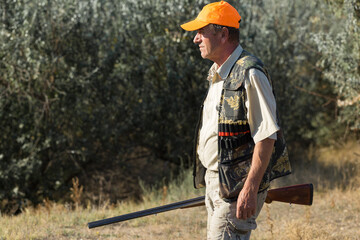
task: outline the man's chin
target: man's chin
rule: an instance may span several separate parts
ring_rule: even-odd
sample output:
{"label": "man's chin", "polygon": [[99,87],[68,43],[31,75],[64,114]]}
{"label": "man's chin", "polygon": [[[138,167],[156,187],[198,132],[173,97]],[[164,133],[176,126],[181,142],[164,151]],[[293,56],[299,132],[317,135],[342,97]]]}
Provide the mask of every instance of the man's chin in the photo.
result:
{"label": "man's chin", "polygon": [[207,59],[207,54],[205,54],[201,53],[201,57],[204,59]]}

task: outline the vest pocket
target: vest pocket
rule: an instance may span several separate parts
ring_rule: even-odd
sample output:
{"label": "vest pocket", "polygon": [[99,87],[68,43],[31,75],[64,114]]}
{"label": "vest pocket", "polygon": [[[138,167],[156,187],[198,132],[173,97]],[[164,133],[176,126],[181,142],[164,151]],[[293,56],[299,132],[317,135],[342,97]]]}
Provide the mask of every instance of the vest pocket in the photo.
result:
{"label": "vest pocket", "polygon": [[230,89],[225,89],[223,94],[222,103],[222,111],[221,115],[225,117],[225,119],[231,120],[246,119],[246,112],[245,103],[246,93],[244,88],[240,86],[240,88],[236,90]]}
{"label": "vest pocket", "polygon": [[245,159],[243,158],[230,162],[219,162],[219,182],[220,180],[219,187],[220,191],[219,193],[221,198],[222,198],[226,201],[235,201],[244,184],[251,166],[251,156]]}

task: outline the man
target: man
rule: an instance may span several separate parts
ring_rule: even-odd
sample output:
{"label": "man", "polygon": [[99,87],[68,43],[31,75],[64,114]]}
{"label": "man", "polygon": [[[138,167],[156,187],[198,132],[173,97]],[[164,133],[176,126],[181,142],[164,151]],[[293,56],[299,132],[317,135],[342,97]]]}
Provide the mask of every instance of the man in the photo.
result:
{"label": "man", "polygon": [[206,186],[206,205],[208,213],[207,234],[208,239],[249,239],[251,231],[256,228],[256,219],[265,200],[270,181],[278,177],[285,176],[291,172],[284,140],[281,134],[277,119],[275,98],[273,92],[269,76],[263,64],[259,59],[242,49],[239,43],[239,25],[241,17],[235,8],[226,2],[222,1],[209,4],[204,7],[195,20],[180,25],[185,31],[198,31],[194,38],[193,42],[198,45],[202,58],[210,60],[214,62],[208,74],[209,88],[205,101],[202,106],[202,115],[199,121],[197,132],[194,173],[194,183],[196,188]]}

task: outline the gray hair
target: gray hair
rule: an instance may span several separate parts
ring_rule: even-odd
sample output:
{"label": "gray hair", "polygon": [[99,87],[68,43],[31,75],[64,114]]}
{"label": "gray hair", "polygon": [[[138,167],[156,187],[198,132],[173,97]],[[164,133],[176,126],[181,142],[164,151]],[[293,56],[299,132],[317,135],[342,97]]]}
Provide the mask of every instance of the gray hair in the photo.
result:
{"label": "gray hair", "polygon": [[229,41],[237,43],[239,43],[239,29],[232,27],[225,26],[214,24],[210,24],[212,25],[215,32],[216,33],[220,32],[223,28],[227,28],[229,32]]}

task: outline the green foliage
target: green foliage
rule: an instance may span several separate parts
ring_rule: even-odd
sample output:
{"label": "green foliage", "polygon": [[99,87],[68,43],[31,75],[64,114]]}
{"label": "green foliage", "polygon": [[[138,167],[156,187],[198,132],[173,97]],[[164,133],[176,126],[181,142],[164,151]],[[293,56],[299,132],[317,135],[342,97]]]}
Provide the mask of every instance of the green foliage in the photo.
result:
{"label": "green foliage", "polygon": [[[150,163],[157,164],[159,160],[166,163],[189,166],[192,150],[194,128],[198,115],[198,109],[206,88],[205,76],[211,63],[202,59],[192,40],[194,34],[182,30],[179,25],[196,16],[199,11],[208,1],[153,0],[135,1],[131,0],[51,1],[46,0],[30,1],[0,0],[0,131],[0,186],[0,199],[19,200],[28,199],[37,204],[45,198],[60,200],[69,190],[72,178],[77,175],[86,192],[86,184],[94,170],[118,169],[129,178],[134,179],[131,160],[140,156]],[[337,101],[351,100],[358,95],[358,83],[350,84],[350,79],[358,79],[359,71],[352,71],[359,62],[358,48],[359,29],[349,12],[337,11],[335,15],[324,2],[271,0],[257,2],[247,1],[230,1],[239,11],[242,16],[241,29],[241,45],[260,57],[269,68],[275,86],[282,123],[290,143],[320,143],[339,135],[345,126],[335,121]],[[341,121],[355,128],[358,123],[359,104],[340,107]],[[346,21],[351,24],[345,28],[340,25]],[[1,209],[7,201],[1,201]]]}
{"label": "green foliage", "polygon": [[202,75],[206,73],[205,64],[191,64],[200,60],[195,48],[191,47],[190,35],[180,31],[178,26],[186,16],[193,15],[198,9],[175,2],[151,1],[136,2],[132,1],[99,1],[83,2],[85,1],[2,1],[1,33],[0,38],[1,42],[0,55],[2,59],[0,67],[1,85],[0,116],[2,136],[0,140],[1,148],[0,182],[3,187],[0,191],[0,199],[29,199],[35,203],[46,197],[58,200],[67,191],[72,177],[79,174],[86,177],[87,169],[120,165],[126,168],[127,157],[138,153],[134,151],[145,150],[149,155],[149,159],[161,159],[179,164],[189,156],[192,146],[193,127],[197,116],[198,103],[204,90]]}
{"label": "green foliage", "polygon": [[312,1],[290,1],[272,0],[268,1],[254,2],[248,1],[240,3],[234,2],[242,16],[240,32],[243,46],[262,59],[268,67],[274,86],[277,99],[277,106],[280,113],[281,123],[286,135],[287,141],[291,144],[298,144],[325,143],[340,133],[344,128],[339,127],[334,123],[335,107],[334,101],[328,101],[334,98],[332,87],[322,76],[321,69],[317,68],[317,63],[321,57],[316,44],[311,38],[312,33],[327,27],[329,23],[317,21],[319,17],[326,18],[331,16],[331,12],[327,11],[327,6],[324,2]]}
{"label": "green foliage", "polygon": [[[343,4],[332,7],[333,17],[332,22],[336,22],[337,25],[329,24],[329,30],[317,33],[313,33],[312,37],[317,44],[318,49],[322,55],[317,64],[322,70],[325,79],[329,80],[336,94],[337,106],[339,109],[339,123],[345,125],[353,130],[360,130],[360,40],[360,5],[359,1],[353,0],[346,0]],[[321,21],[326,19],[317,19]]]}

